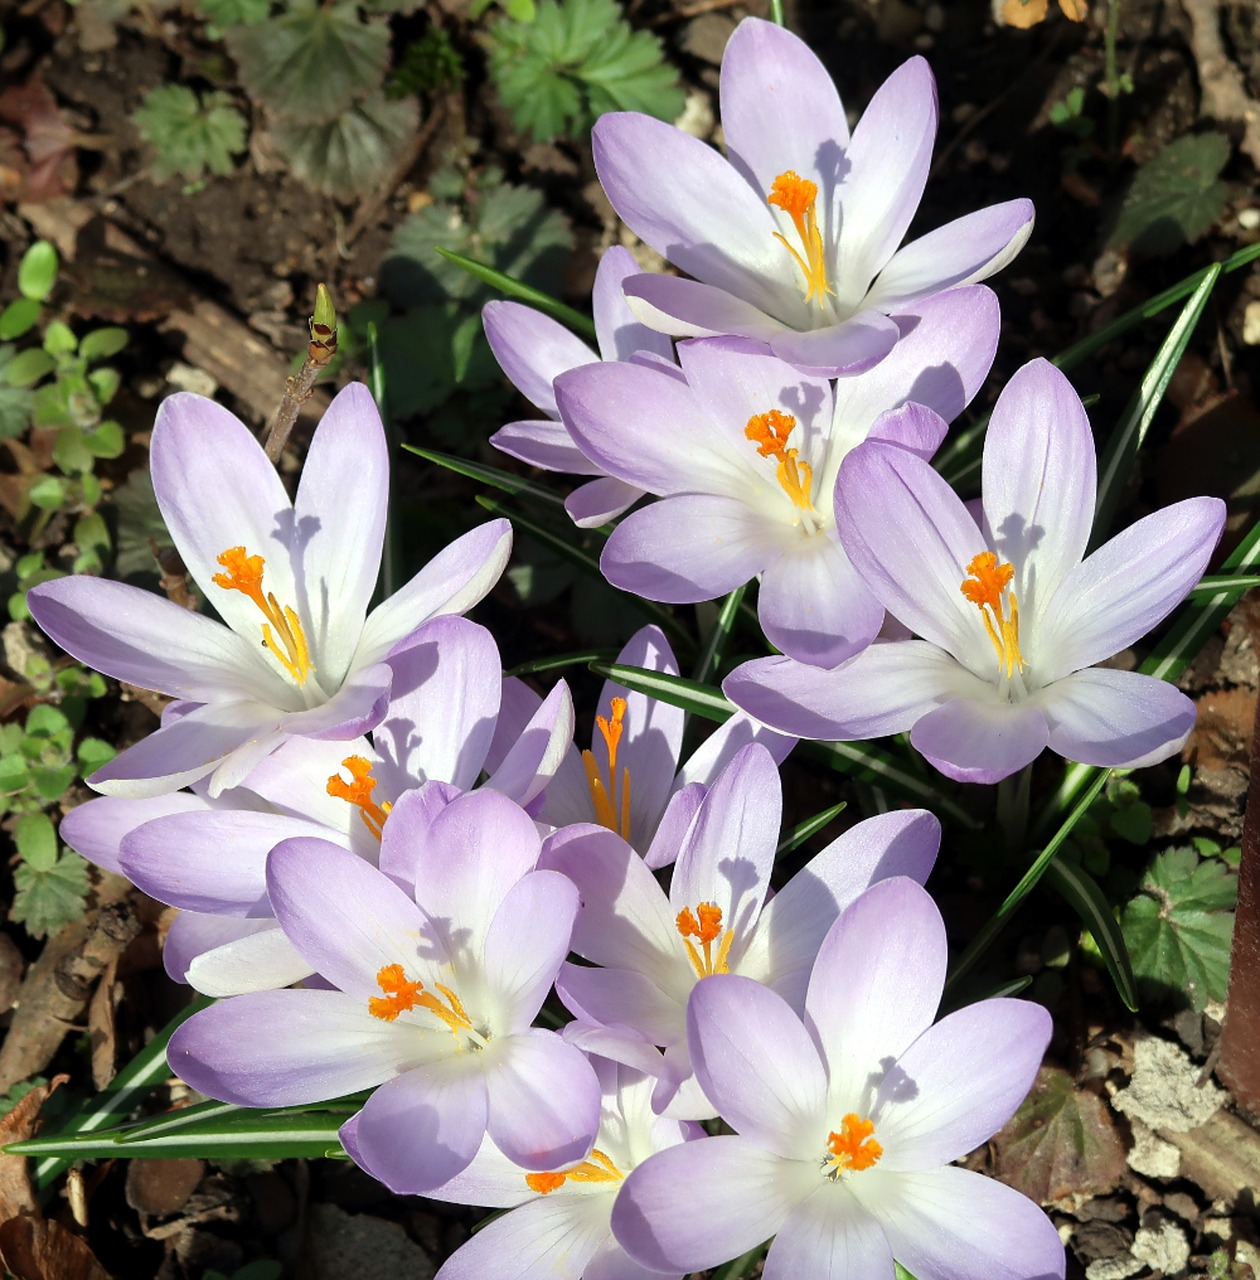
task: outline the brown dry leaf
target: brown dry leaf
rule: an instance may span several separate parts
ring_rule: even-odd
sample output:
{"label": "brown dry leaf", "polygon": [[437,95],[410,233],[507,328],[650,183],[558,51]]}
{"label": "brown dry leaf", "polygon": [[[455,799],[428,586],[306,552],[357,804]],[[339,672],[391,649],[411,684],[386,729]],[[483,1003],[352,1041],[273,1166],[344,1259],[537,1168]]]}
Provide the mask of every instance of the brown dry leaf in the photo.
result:
{"label": "brown dry leaf", "polygon": [[1077,1195],[1100,1194],[1109,1191],[1125,1172],[1125,1150],[1101,1099],[1091,1092],[1076,1089],[1071,1076],[1059,1068],[1042,1067],[1027,1099],[1003,1129],[992,1140],[997,1160],[997,1171],[1003,1180],[1040,1204],[1063,1200]]}
{"label": "brown dry leaf", "polygon": [[[40,1110],[44,1102],[62,1084],[69,1080],[69,1075],[55,1076],[48,1084],[33,1088],[0,1118],[0,1147],[32,1137],[37,1131]],[[32,1191],[25,1157],[0,1153],[0,1223],[23,1212],[38,1212],[38,1206]]]}
{"label": "brown dry leaf", "polygon": [[10,86],[0,93],[0,120],[20,130],[20,147],[29,163],[21,177],[16,197],[32,203],[59,197],[73,190],[77,182],[76,147],[80,140],[79,133],[62,118],[53,95],[37,75],[23,84]]}
{"label": "brown dry leaf", "polygon": [[17,1280],[111,1280],[109,1273],[103,1268],[85,1242],[57,1223],[29,1215],[24,1215],[0,1224],[0,1251],[5,1265]]}
{"label": "brown dry leaf", "polygon": [[1049,0],[1004,0],[1001,12],[1002,21],[1007,25],[1020,29],[1028,29],[1043,21],[1047,14]]}
{"label": "brown dry leaf", "polygon": [[102,1092],[113,1080],[115,1073],[116,1045],[115,1011],[121,996],[117,983],[118,957],[114,957],[104,970],[89,1003],[88,1020],[91,1048],[91,1064],[94,1088]]}
{"label": "brown dry leaf", "polygon": [[129,1162],[127,1173],[125,1194],[128,1204],[137,1211],[151,1216],[165,1217],[183,1210],[205,1173],[205,1162],[194,1158],[164,1158],[159,1159],[137,1159]]}

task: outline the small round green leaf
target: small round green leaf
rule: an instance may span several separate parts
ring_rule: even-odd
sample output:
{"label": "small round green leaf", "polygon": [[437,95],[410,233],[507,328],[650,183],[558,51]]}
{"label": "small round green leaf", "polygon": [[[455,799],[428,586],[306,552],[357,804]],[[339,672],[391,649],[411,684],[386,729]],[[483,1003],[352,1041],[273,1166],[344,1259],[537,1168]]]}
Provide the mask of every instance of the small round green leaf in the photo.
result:
{"label": "small round green leaf", "polygon": [[58,848],[54,827],[47,815],[42,813],[25,814],[18,822],[15,831],[15,844],[22,860],[35,871],[47,871],[56,863]]}
{"label": "small round green leaf", "polygon": [[0,314],[0,340],[10,340],[20,337],[34,327],[38,320],[41,309],[39,301],[29,298],[20,298],[9,304]]}
{"label": "small round green leaf", "polygon": [[4,375],[11,386],[23,388],[32,386],[52,371],[55,366],[55,359],[46,351],[39,348],[33,348],[19,353],[8,365]]}
{"label": "small round green leaf", "polygon": [[24,298],[40,302],[48,297],[55,282],[58,265],[57,251],[51,243],[41,240],[33,244],[23,256],[18,272],[18,288]]}

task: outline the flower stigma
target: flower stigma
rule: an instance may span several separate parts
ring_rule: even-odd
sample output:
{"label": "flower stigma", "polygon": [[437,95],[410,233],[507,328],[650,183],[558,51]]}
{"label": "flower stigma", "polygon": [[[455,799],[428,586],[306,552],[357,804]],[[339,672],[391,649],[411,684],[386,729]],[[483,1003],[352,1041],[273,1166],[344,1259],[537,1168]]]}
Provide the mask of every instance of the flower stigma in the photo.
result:
{"label": "flower stigma", "polygon": [[331,775],[327,781],[326,792],[332,797],[344,800],[358,808],[363,822],[377,841],[381,840],[383,826],[392,808],[392,803],[388,801],[378,803],[372,799],[372,793],[378,782],[371,775],[372,766],[366,758],[359,756],[349,756],[342,761],[342,766],[352,775],[349,783],[338,774]]}
{"label": "flower stigma", "polygon": [[[959,587],[967,600],[978,606],[988,636],[994,648],[1004,675],[1009,679],[1018,671],[1022,672],[1028,666],[1019,649],[1019,619],[1017,598],[1010,588],[1015,569],[1011,563],[1000,564],[994,552],[982,552],[973,558],[966,567],[967,576]],[[1003,593],[1010,608],[1004,608]]]}
{"label": "flower stigma", "polygon": [[475,1039],[473,1047],[482,1048],[482,1041],[457,994],[451,988],[439,983],[432,984],[441,997],[425,991],[423,982],[406,979],[403,965],[395,963],[382,967],[377,974],[377,982],[384,995],[368,999],[368,1010],[372,1016],[387,1022],[394,1022],[401,1013],[420,1008],[431,1012],[443,1022],[463,1047],[465,1039],[470,1033]]}
{"label": "flower stigma", "polygon": [[620,793],[618,793],[617,764],[618,747],[623,733],[627,702],[623,697],[612,697],[610,705],[611,717],[596,716],[597,728],[605,743],[608,755],[608,781],[605,785],[592,750],[588,749],[582,752],[582,761],[598,823],[628,841],[630,836],[630,775],[628,767],[622,767]]}
{"label": "flower stigma", "polygon": [[827,281],[823,240],[817,219],[816,207],[818,188],[814,182],[801,178],[793,169],[776,176],[767,199],[767,203],[784,211],[792,220],[804,250],[804,255],[791,245],[782,233],[774,232],[775,236],[787,249],[804,275],[805,302],[810,302],[816,297],[821,304],[826,295],[835,293]]}
{"label": "flower stigma", "polygon": [[[702,978],[710,975],[729,972],[728,958],[734,935],[733,929],[722,930],[722,908],[711,902],[699,902],[694,913],[687,906],[676,916],[676,928],[683,940],[688,957],[698,977]],[[693,941],[693,937],[703,946],[703,956]],[[713,943],[720,938],[715,957],[713,951]]]}
{"label": "flower stigma", "polygon": [[243,545],[226,549],[216,560],[227,571],[213,575],[212,582],[227,590],[238,590],[248,597],[262,612],[266,620],[262,625],[263,645],[280,663],[299,686],[303,686],[314,668],[300,619],[294,609],[287,605],[281,608],[273,592],[263,593],[262,587],[265,559],[260,555],[249,555]]}
{"label": "flower stigma", "polygon": [[568,1170],[525,1174],[525,1182],[529,1189],[545,1196],[558,1189],[567,1181],[586,1184],[621,1182],[625,1176],[617,1167],[610,1157],[595,1148],[588,1159]]}
{"label": "flower stigma", "polygon": [[874,1122],[868,1118],[863,1118],[854,1113],[848,1113],[843,1118],[840,1130],[829,1133],[827,1141],[827,1153],[819,1163],[828,1181],[844,1180],[852,1173],[868,1169],[877,1163],[883,1153],[883,1147],[873,1138]]}
{"label": "flower stigma", "polygon": [[797,425],[795,416],[773,409],[766,413],[754,415],[749,419],[744,431],[745,437],[756,444],[759,456],[764,458],[771,457],[778,461],[776,476],[780,485],[796,507],[814,516],[810,495],[813,477],[812,467],[808,462],[798,461],[798,449],[787,449],[786,442]]}

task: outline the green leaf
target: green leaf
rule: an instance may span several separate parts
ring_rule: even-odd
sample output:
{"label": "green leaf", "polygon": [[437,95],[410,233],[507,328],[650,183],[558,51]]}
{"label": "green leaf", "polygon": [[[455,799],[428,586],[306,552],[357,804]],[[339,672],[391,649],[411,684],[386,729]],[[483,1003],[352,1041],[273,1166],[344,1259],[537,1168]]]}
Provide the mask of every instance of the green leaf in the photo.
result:
{"label": "green leaf", "polygon": [[288,161],[295,176],[316,191],[344,201],[379,185],[401,159],[416,132],[419,108],[414,100],[388,101],[381,92],[366,97],[330,120],[313,121],[298,119],[276,121],[271,130],[277,146]]}
{"label": "green leaf", "polygon": [[8,373],[17,352],[11,344],[0,344],[0,438],[8,438],[24,433],[29,427],[34,398],[29,390],[13,385],[9,380]]}
{"label": "green leaf", "polygon": [[20,337],[31,330],[38,321],[41,310],[41,303],[34,299],[24,297],[13,301],[0,312],[0,340],[8,340]]}
{"label": "green leaf", "polygon": [[68,494],[66,483],[59,477],[45,474],[35,481],[27,491],[27,497],[32,504],[44,510],[57,510],[66,505]]}
{"label": "green leaf", "polygon": [[35,872],[49,871],[56,864],[58,853],[58,844],[53,824],[47,815],[42,813],[25,814],[18,822],[14,834],[16,848],[24,863]]}
{"label": "green leaf", "polygon": [[270,0],[197,0],[196,6],[206,17],[219,34],[230,27],[250,25],[264,21],[268,18],[270,10]]}
{"label": "green leaf", "polygon": [[92,469],[94,458],[85,441],[85,433],[76,426],[67,425],[60,428],[57,433],[52,452],[53,460],[61,471],[69,476],[78,476]]}
{"label": "green leaf", "polygon": [[120,456],[125,449],[126,441],[121,425],[115,421],[106,420],[94,429],[83,434],[84,445],[93,457],[110,459]]}
{"label": "green leaf", "polygon": [[381,88],[389,59],[389,29],[384,23],[363,23],[353,2],[324,7],[304,6],[258,24],[233,28],[224,39],[238,66],[241,82],[252,97],[265,103],[278,115],[306,124],[336,121],[356,100]]}
{"label": "green leaf", "polygon": [[1097,883],[1085,870],[1065,859],[1047,864],[1044,878],[1076,912],[1097,947],[1124,1005],[1133,1012],[1138,1009],[1138,994],[1135,977],[1123,934],[1114,917],[1110,903]]}
{"label": "green leaf", "polygon": [[545,293],[483,263],[438,245],[436,252],[443,258],[507,296],[526,303],[570,328],[581,337],[594,343],[596,336],[594,323],[591,318]]}
{"label": "green leaf", "polygon": [[1182,995],[1197,1012],[1202,1010],[1209,999],[1224,1000],[1226,992],[1234,907],[1237,897],[1237,878],[1220,858],[1201,861],[1192,846],[1175,847],[1157,855],[1143,879],[1139,893],[1124,906],[1120,921],[1140,987],[1156,998]]}
{"label": "green leaf", "polygon": [[[244,151],[246,144],[246,121],[225,92],[213,91],[202,99],[184,85],[161,85],[149,90],[131,118],[142,136],[157,152],[152,174],[160,182],[178,174],[191,182],[201,181],[207,172],[222,175],[232,172],[234,156]],[[116,333],[121,331],[105,330],[97,332]]]}
{"label": "green leaf", "polygon": [[563,507],[565,497],[534,482],[490,465],[405,443],[403,449],[454,472],[482,482],[503,491],[536,499],[553,507]]}
{"label": "green leaf", "polygon": [[703,648],[692,676],[697,683],[705,684],[719,668],[724,653],[739,614],[740,606],[747,588],[746,583],[727,595],[723,601]]}
{"label": "green leaf", "polygon": [[1216,223],[1228,197],[1228,187],[1217,178],[1230,156],[1230,142],[1224,134],[1208,133],[1176,139],[1137,172],[1125,197],[1108,240],[1109,247],[1125,247],[1146,255],[1164,255],[1200,238]]}
{"label": "green leaf", "polygon": [[32,244],[23,255],[18,271],[18,288],[24,299],[38,302],[46,301],[54,286],[59,263],[56,249],[51,243],[41,240]]}
{"label": "green leaf", "polygon": [[32,784],[41,799],[47,802],[54,802],[61,799],[76,779],[79,771],[72,766],[60,767],[32,767],[30,774]]}
{"label": "green leaf", "polygon": [[119,327],[108,327],[90,331],[80,341],[79,352],[86,360],[91,361],[107,359],[117,354],[126,347],[129,337],[126,329]]}
{"label": "green leaf", "polygon": [[32,348],[18,354],[7,363],[4,374],[10,386],[18,388],[28,388],[41,380],[55,368],[55,358],[42,348]]}
{"label": "green leaf", "polygon": [[796,849],[813,835],[824,828],[847,807],[847,801],[841,801],[796,825],[781,838],[776,853],[776,857],[784,855]]}
{"label": "green leaf", "polygon": [[83,916],[88,888],[87,863],[76,853],[67,850],[49,867],[39,870],[24,862],[14,870],[15,895],[10,915],[13,920],[24,925],[28,933],[37,938],[56,931],[66,924]]}
{"label": "green leaf", "polygon": [[116,750],[111,744],[94,737],[86,737],[81,740],[76,749],[76,756],[80,770],[85,777],[111,761],[116,756]]}
{"label": "green leaf", "polygon": [[26,761],[19,755],[6,752],[0,759],[0,795],[13,795],[25,789],[29,781]]}
{"label": "green leaf", "polygon": [[49,323],[44,332],[43,345],[45,351],[54,357],[73,354],[77,348],[78,341],[71,328],[65,323],[59,320],[54,320]]}

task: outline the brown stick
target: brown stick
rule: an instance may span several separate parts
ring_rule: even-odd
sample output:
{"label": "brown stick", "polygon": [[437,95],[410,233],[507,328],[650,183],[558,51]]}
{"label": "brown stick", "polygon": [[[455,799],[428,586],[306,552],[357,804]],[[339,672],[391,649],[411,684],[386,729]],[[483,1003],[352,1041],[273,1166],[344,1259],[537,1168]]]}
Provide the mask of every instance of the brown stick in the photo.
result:
{"label": "brown stick", "polygon": [[304,403],[310,398],[319,375],[334,358],[337,348],[336,316],[327,288],[320,284],[315,316],[310,321],[311,338],[303,365],[298,375],[288,379],[283,399],[271,421],[264,447],[267,456],[274,464],[278,462],[293,426]]}
{"label": "brown stick", "polygon": [[1260,166],[1260,104],[1248,94],[1244,77],[1226,52],[1220,30],[1222,4],[1217,0],[1181,0],[1191,24],[1191,50],[1197,66],[1204,113],[1223,121],[1241,122],[1245,127],[1241,147],[1255,165]]}

